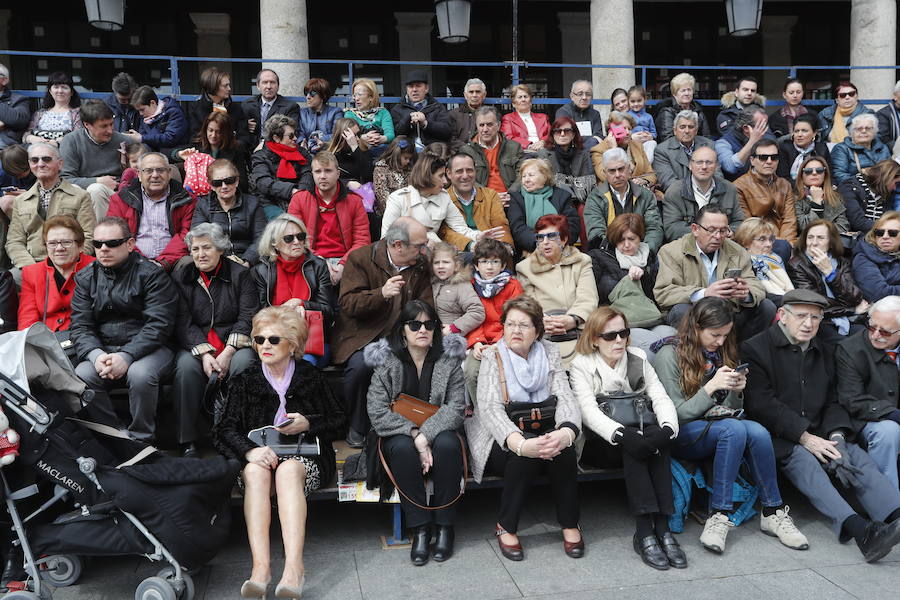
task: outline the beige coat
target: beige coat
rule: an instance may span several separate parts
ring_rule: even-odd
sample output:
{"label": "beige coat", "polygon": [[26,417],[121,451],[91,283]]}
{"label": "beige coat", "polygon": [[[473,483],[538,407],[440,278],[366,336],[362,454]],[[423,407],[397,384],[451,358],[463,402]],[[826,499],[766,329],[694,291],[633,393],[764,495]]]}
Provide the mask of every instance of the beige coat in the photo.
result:
{"label": "beige coat", "polygon": [[446,223],[449,228],[445,233],[443,240],[460,248],[477,239],[478,232],[468,227],[462,214],[444,189],[432,196],[423,196],[411,185],[392,192],[388,198],[382,221],[381,235],[384,237],[389,227],[397,218],[405,216],[412,217],[426,228],[429,240],[435,242],[442,241],[438,234],[442,224]]}
{"label": "beige coat", "polygon": [[485,309],[471,282],[471,272],[470,268],[464,268],[445,281],[441,281],[436,278],[432,278],[432,290],[436,309],[442,325],[454,325],[460,334],[464,336],[483,323],[485,318]]}
{"label": "beige coat", "polygon": [[[11,218],[5,246],[6,251],[14,265],[19,268],[44,260],[47,256],[47,251],[43,241],[42,228],[45,221],[38,215],[39,194],[38,190],[39,182],[16,198],[13,204]],[[78,221],[85,233],[85,253],[94,254],[91,244],[96,219],[90,195],[84,190],[63,180],[60,185],[52,194],[46,217],[68,214]]]}

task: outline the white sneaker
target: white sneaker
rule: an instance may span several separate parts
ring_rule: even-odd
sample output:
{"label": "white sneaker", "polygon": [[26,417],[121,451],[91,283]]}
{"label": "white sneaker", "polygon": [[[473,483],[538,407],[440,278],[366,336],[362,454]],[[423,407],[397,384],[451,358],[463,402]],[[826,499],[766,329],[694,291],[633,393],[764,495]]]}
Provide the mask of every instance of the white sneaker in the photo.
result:
{"label": "white sneaker", "polygon": [[809,546],[807,538],[798,529],[789,515],[789,508],[786,504],[783,510],[776,510],[776,513],[767,517],[761,515],[760,524],[761,531],[766,534],[774,537],[778,537],[781,543],[790,548],[798,550],[806,550]]}
{"label": "white sneaker", "polygon": [[720,554],[724,553],[726,537],[729,531],[735,525],[730,520],[727,515],[721,512],[716,512],[708,517],[704,527],[703,532],[700,537],[700,543],[707,549],[715,553]]}

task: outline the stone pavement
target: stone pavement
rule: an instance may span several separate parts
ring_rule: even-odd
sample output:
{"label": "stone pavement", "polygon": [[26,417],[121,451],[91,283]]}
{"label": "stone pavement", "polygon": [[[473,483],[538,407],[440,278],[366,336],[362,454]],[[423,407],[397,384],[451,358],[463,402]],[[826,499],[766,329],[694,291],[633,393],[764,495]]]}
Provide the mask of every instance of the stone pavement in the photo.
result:
{"label": "stone pavement", "polygon": [[[900,596],[900,549],[876,564],[867,566],[854,544],[839,545],[825,522],[809,505],[787,492],[793,517],[812,545],[808,551],[792,551],[759,531],[758,517],[730,531],[726,553],[718,557],[699,546],[700,525],[690,519],[680,539],[691,565],[685,570],[656,571],[643,564],[632,549],[633,520],[627,513],[623,482],[612,481],[581,484],[582,524],[587,545],[586,557],[574,561],[564,555],[549,488],[537,487],[522,519],[521,537],[527,559],[516,564],[501,557],[492,533],[499,501],[499,490],[477,490],[467,493],[461,504],[455,555],[449,561],[416,568],[409,563],[408,549],[384,550],[379,536],[389,534],[389,507],[321,501],[311,503],[305,557],[307,580],[304,598],[346,600],[493,600],[527,598],[578,600],[663,598],[670,600],[828,599],[897,600]],[[128,600],[141,580],[161,568],[141,558],[92,559],[78,584],[54,592],[54,600]],[[239,585],[249,574],[250,558],[240,509],[236,509],[231,541],[211,563],[194,576],[199,600],[239,599]],[[273,535],[273,570],[278,576],[283,555],[277,531]]]}

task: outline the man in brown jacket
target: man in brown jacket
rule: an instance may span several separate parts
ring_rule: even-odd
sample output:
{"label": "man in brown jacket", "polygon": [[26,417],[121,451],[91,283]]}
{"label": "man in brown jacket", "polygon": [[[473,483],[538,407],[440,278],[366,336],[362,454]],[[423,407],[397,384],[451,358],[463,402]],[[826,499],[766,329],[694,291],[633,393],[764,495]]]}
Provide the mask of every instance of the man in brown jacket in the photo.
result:
{"label": "man in brown jacket", "polygon": [[340,285],[339,305],[340,309],[334,335],[334,363],[346,363],[344,370],[344,395],[350,426],[347,441],[351,447],[361,447],[370,426],[366,404],[367,395],[372,369],[365,364],[363,349],[369,343],[388,334],[398,318],[404,304],[411,300],[419,299],[433,305],[430,264],[424,254],[428,241],[426,228],[410,217],[400,217],[391,224],[381,241],[352,250],[348,256]]}
{"label": "man in brown jacket", "polygon": [[[476,185],[474,160],[469,154],[458,152],[450,158],[447,171],[451,184],[448,190],[451,199],[463,216],[468,227],[482,232],[486,235],[512,246],[513,242],[507,217],[497,192],[489,188]],[[462,251],[469,249],[475,244],[469,239],[459,235],[450,237],[451,231],[445,220],[438,232],[439,237],[454,244]],[[458,244],[456,238],[463,238]]]}

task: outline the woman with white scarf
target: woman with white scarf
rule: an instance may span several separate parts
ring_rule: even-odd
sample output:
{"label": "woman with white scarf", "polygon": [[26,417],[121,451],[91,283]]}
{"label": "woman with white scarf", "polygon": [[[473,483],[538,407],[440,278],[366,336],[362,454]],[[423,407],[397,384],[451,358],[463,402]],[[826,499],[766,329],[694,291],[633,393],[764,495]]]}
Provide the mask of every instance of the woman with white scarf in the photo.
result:
{"label": "woman with white scarf", "polygon": [[[473,476],[479,483],[486,471],[503,477],[504,485],[499,516],[495,531],[501,553],[509,560],[520,561],[525,557],[517,532],[520,516],[532,482],[543,473],[550,479],[556,502],[557,514],[562,530],[564,552],[574,559],[584,555],[584,543],[579,527],[579,514],[576,449],[573,444],[580,431],[581,416],[555,344],[541,339],[544,332],[543,309],[538,302],[526,295],[505,302],[502,316],[503,338],[497,343],[484,349],[478,381],[478,402],[474,416],[465,423],[472,459],[471,466]],[[530,403],[536,406],[555,397],[555,414],[541,435],[523,431],[510,418],[506,409],[508,403]]]}

